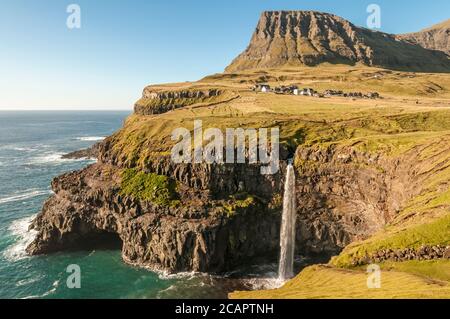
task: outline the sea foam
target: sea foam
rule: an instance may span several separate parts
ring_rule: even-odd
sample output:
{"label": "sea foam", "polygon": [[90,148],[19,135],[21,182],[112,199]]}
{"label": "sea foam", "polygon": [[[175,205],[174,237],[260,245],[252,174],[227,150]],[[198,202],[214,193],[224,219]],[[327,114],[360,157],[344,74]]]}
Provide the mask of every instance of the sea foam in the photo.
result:
{"label": "sea foam", "polygon": [[4,252],[4,257],[8,260],[13,262],[28,258],[28,256],[26,252],[26,248],[31,244],[37,235],[37,231],[28,229],[36,215],[32,216],[28,217],[14,221],[9,228],[12,235],[18,237],[18,240],[12,245]]}
{"label": "sea foam", "polygon": [[36,157],[32,159],[31,160],[28,164],[34,165],[45,164],[56,164],[72,162],[89,161],[95,161],[94,159],[88,158],[81,158],[71,159],[72,158],[67,159],[62,157],[66,154],[65,153],[59,152],[52,152],[50,153],[46,153],[42,155]]}
{"label": "sea foam", "polygon": [[3,204],[13,202],[22,201],[33,198],[39,196],[48,195],[52,193],[52,191],[48,190],[29,189],[23,192],[11,195],[6,197],[0,198],[0,204]]}
{"label": "sea foam", "polygon": [[105,139],[107,137],[97,136],[89,136],[87,137],[80,137],[76,138],[76,140],[83,141],[101,141]]}

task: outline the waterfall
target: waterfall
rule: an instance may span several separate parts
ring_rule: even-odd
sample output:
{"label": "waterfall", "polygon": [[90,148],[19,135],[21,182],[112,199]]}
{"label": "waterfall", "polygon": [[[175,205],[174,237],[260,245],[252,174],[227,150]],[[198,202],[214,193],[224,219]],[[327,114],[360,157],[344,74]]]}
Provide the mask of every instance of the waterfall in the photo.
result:
{"label": "waterfall", "polygon": [[279,266],[279,279],[284,280],[292,278],[294,274],[293,271],[294,257],[295,243],[296,213],[295,190],[295,174],[293,165],[289,164],[287,168],[287,172],[285,184],[283,204],[282,222],[280,236],[280,249],[281,247]]}

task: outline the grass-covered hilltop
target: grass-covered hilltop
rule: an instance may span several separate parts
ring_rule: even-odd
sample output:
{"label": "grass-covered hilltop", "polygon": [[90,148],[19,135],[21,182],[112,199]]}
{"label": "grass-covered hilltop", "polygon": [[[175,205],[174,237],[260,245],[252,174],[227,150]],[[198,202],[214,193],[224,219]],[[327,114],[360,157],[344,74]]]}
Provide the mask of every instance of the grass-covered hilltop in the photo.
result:
{"label": "grass-covered hilltop", "polygon": [[[98,163],[78,172],[69,173],[55,179],[52,184],[55,195],[50,198],[33,224],[39,235],[28,248],[30,254],[40,254],[92,245],[99,239],[113,238],[121,242],[124,262],[170,272],[185,271],[221,272],[238,268],[256,260],[273,261],[278,259],[284,175],[288,158],[294,158],[297,209],[296,254],[329,259],[327,264],[311,265],[279,289],[231,293],[230,298],[450,298],[450,75],[449,58],[445,53],[430,50],[354,26],[339,17],[315,13],[292,14],[286,13],[263,14],[265,30],[258,29],[250,46],[224,73],[208,76],[198,81],[146,87],[124,127],[98,146]],[[169,158],[175,142],[171,137],[173,130],[182,127],[194,132],[194,120],[202,120],[204,131],[208,128],[280,128],[281,158],[280,171],[274,175],[261,175],[258,164],[176,164]],[[381,289],[367,289],[367,267],[370,263],[381,266]],[[293,87],[314,89],[312,96],[294,94]],[[261,83],[270,86],[269,93],[252,89]],[[328,33],[329,45],[323,35],[326,27],[334,29]],[[404,64],[402,54],[410,55]],[[279,22],[280,14],[289,17]],[[309,29],[309,38],[301,36]]]}

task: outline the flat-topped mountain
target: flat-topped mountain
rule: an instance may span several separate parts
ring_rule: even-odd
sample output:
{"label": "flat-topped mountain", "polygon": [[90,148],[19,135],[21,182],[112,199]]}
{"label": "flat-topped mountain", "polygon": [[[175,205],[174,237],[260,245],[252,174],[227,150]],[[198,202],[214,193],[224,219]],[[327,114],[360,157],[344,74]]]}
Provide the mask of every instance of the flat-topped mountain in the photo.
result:
{"label": "flat-topped mountain", "polygon": [[449,19],[439,24],[437,24],[429,28],[423,30],[419,32],[400,35],[399,36],[400,39],[408,41],[414,44],[418,44],[425,48],[429,49],[442,51],[450,55],[450,19]]}
{"label": "flat-topped mountain", "polygon": [[313,66],[325,62],[334,63],[354,64],[359,63],[370,66],[378,66],[392,69],[435,72],[450,72],[450,60],[444,53],[428,50],[418,45],[400,39],[396,36],[359,27],[336,15],[312,11],[269,11],[263,12],[247,49],[234,60],[227,68],[226,72],[235,72],[249,69],[272,68],[290,65],[302,65]]}

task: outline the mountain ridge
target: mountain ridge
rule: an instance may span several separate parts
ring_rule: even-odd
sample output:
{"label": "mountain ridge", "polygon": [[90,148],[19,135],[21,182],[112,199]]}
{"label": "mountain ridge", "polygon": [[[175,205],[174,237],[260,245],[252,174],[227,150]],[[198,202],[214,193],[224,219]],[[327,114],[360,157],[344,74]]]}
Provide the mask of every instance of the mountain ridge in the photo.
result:
{"label": "mountain ridge", "polygon": [[418,32],[402,34],[397,37],[402,40],[407,41],[413,44],[419,45],[425,48],[432,50],[438,50],[450,55],[450,19],[447,20],[424,29]]}
{"label": "mountain ridge", "polygon": [[405,41],[395,35],[371,30],[354,25],[349,21],[336,15],[317,11],[265,11],[261,15],[255,31],[246,50],[242,53],[224,70],[230,73],[251,69],[272,68],[303,65],[315,66],[325,62],[355,65],[359,63],[369,66],[377,66],[391,69],[430,72],[450,72],[450,61],[448,56],[444,53],[426,49],[416,44]]}

